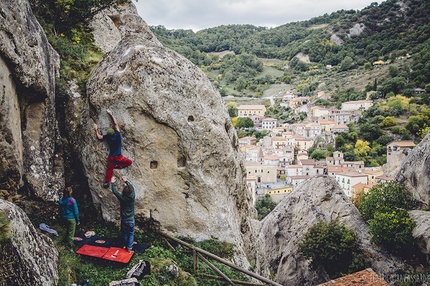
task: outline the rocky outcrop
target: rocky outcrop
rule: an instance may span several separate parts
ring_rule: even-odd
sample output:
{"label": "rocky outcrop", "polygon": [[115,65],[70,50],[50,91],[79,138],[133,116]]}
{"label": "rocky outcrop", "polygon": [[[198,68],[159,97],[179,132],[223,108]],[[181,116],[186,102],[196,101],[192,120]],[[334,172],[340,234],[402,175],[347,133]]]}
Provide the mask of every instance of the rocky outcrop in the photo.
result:
{"label": "rocky outcrop", "polygon": [[10,229],[7,240],[3,240],[1,244],[0,272],[6,274],[0,278],[7,280],[6,283],[1,285],[38,285],[42,286],[49,285],[57,285],[58,277],[58,270],[57,266],[58,260],[58,253],[51,239],[37,231],[33,226],[25,213],[20,208],[9,202],[0,199],[0,212],[6,213],[9,223]]}
{"label": "rocky outcrop", "polygon": [[360,248],[364,251],[371,261],[371,268],[383,277],[388,277],[404,267],[401,261],[382,252],[374,247],[370,242],[367,225],[363,220],[358,210],[344,194],[334,178],[323,176],[319,176],[308,180],[301,184],[280,203],[262,222],[262,226],[257,244],[259,248],[258,255],[256,259],[258,267],[262,273],[268,270],[276,274],[274,280],[283,285],[314,285],[329,280],[328,275],[319,275],[309,268],[309,264],[297,248],[310,227],[320,221],[328,222],[336,220],[353,230],[359,239]]}
{"label": "rocky outcrop", "polygon": [[412,150],[411,150],[401,166],[395,177],[395,180],[400,183],[404,184],[406,190],[412,194],[413,198],[421,202],[423,208],[428,207],[430,196],[430,136],[428,133],[425,138]]}
{"label": "rocky outcrop", "polygon": [[383,173],[387,176],[395,176],[399,171],[402,164],[405,160],[407,158],[407,154],[403,152],[392,152],[388,161],[387,159],[387,163],[382,166]]}
{"label": "rocky outcrop", "polygon": [[362,23],[357,23],[351,28],[350,29],[348,35],[348,37],[352,38],[361,35],[361,34],[364,30],[365,29],[365,25]]}
{"label": "rocky outcrop", "polygon": [[59,56],[49,43],[43,30],[32,13],[28,1],[22,0],[6,0],[0,2],[0,92],[1,96],[0,107],[0,147],[2,151],[0,155],[0,189],[8,191],[8,195],[15,194],[18,188],[23,186],[23,178],[33,194],[46,200],[54,200],[57,196],[56,190],[63,187],[61,158],[57,161],[55,146],[55,142],[57,138],[55,112],[55,79],[59,66]]}
{"label": "rocky outcrop", "polygon": [[119,122],[123,139],[123,155],[133,160],[133,164],[125,169],[114,171],[116,176],[126,175],[135,187],[137,197],[136,206],[137,225],[149,219],[159,224],[164,231],[201,240],[211,238],[233,243],[243,251],[243,245],[250,241],[252,219],[256,216],[251,197],[246,188],[244,167],[238,145],[237,136],[220,95],[201,70],[179,54],[162,46],[139,16],[127,9],[128,13],[108,14],[121,34],[121,40],[102,60],[92,72],[87,87],[89,99],[88,105],[82,116],[83,127],[81,137],[80,154],[94,202],[100,207],[104,218],[109,221],[118,220],[118,202],[110,190],[102,188],[106,168],[107,146],[96,139],[93,124],[97,124],[104,131],[113,125],[105,109],[111,109]]}
{"label": "rocky outcrop", "polygon": [[409,212],[410,216],[416,224],[416,226],[413,230],[413,236],[417,244],[420,248],[421,252],[427,255],[427,260],[430,253],[430,227],[429,223],[430,217],[430,212],[428,211],[413,210]]}
{"label": "rocky outcrop", "polygon": [[345,42],[336,34],[332,34],[330,38],[330,41],[334,42],[337,46],[339,46],[343,44]]}

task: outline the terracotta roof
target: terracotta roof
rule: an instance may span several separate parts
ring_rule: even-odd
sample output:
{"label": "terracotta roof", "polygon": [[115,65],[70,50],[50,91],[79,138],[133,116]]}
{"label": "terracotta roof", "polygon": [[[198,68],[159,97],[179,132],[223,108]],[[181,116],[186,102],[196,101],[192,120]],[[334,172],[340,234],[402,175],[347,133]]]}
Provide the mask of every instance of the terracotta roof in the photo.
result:
{"label": "terracotta roof", "polygon": [[365,184],[360,182],[356,184],[351,187],[354,188],[362,186],[365,186]]}
{"label": "terracotta roof", "polygon": [[268,160],[279,160],[279,157],[276,155],[267,155],[263,157],[265,158],[263,159]]}
{"label": "terracotta roof", "polygon": [[377,174],[381,172],[384,172],[380,169],[376,170],[363,170],[362,173],[369,174]]}
{"label": "terracotta roof", "polygon": [[328,166],[328,172],[335,173],[339,173],[348,171],[351,169],[348,167],[332,166]]}
{"label": "terracotta roof", "polygon": [[358,100],[356,101],[351,101],[341,103],[343,104],[350,104],[365,103],[371,103],[371,101],[367,100]]}
{"label": "terracotta roof", "polygon": [[388,286],[389,284],[381,277],[370,268],[364,270],[332,280],[318,285],[319,286],[332,286],[330,285],[339,286],[351,286],[355,285],[366,286]]}
{"label": "terracotta roof", "polygon": [[285,143],[286,139],[282,137],[275,137],[271,140],[274,141],[284,141]]}
{"label": "terracotta roof", "polygon": [[340,125],[336,125],[335,124],[334,129],[349,129],[349,127],[347,125],[343,124],[338,124]]}
{"label": "terracotta roof", "polygon": [[336,122],[332,120],[319,120],[320,125],[331,124],[336,124]]}
{"label": "terracotta roof", "polygon": [[295,176],[290,176],[288,177],[292,180],[307,179],[311,178],[311,176],[303,175],[299,175]]}
{"label": "terracotta roof", "polygon": [[240,109],[265,109],[265,106],[263,105],[242,105],[236,108]]}
{"label": "terracotta roof", "polygon": [[388,145],[393,145],[401,147],[415,147],[415,143],[412,141],[395,141],[397,142],[393,142],[390,144]]}
{"label": "terracotta roof", "polygon": [[350,171],[346,172],[338,173],[337,175],[348,177],[367,177],[367,174],[360,173],[352,171]]}
{"label": "terracotta roof", "polygon": [[300,160],[300,163],[303,165],[313,165],[315,164],[315,160],[313,159],[303,159],[305,160]]}

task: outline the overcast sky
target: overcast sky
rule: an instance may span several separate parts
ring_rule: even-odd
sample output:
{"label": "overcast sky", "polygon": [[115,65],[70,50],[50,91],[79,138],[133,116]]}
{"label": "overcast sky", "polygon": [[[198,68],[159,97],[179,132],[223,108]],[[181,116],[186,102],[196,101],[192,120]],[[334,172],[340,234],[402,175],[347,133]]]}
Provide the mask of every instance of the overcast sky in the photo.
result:
{"label": "overcast sky", "polygon": [[195,31],[216,26],[234,24],[251,24],[257,26],[274,27],[293,22],[306,20],[343,9],[348,10],[352,9],[356,10],[360,10],[368,6],[373,2],[380,2],[382,1],[362,0],[248,0],[138,0],[135,4],[141,17],[151,26],[162,25],[169,29],[191,29]]}

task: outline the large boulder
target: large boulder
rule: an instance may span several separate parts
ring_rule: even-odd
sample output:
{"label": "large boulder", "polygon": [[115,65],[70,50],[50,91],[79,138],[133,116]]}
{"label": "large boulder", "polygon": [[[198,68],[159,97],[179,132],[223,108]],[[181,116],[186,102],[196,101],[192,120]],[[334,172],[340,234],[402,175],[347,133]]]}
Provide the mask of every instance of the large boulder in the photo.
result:
{"label": "large boulder", "polygon": [[17,206],[7,201],[0,199],[0,212],[6,214],[10,229],[6,240],[1,241],[0,272],[5,274],[0,277],[6,280],[4,284],[1,280],[2,285],[38,285],[42,286],[51,285],[57,285],[58,279],[58,253],[52,240],[35,229],[26,214]]}
{"label": "large boulder", "polygon": [[429,224],[430,216],[430,211],[413,210],[409,211],[410,217],[415,221],[416,225],[412,233],[414,238],[422,253],[424,253],[427,257],[427,262],[429,257],[430,251],[430,228]]}
{"label": "large boulder", "polygon": [[299,251],[299,245],[310,227],[321,221],[328,223],[335,220],[353,230],[359,239],[359,245],[371,262],[371,267],[380,275],[388,278],[404,267],[403,263],[397,259],[381,251],[371,244],[367,225],[356,208],[346,196],[335,179],[327,176],[319,176],[307,180],[300,185],[283,200],[268,216],[263,219],[259,238],[255,243],[260,247],[256,259],[259,271],[263,273],[270,271],[275,274],[274,280],[283,285],[314,285],[329,280],[328,274],[318,274],[309,267],[309,263]]}
{"label": "large boulder", "polygon": [[119,220],[118,202],[109,189],[102,188],[105,175],[108,152],[106,145],[96,139],[93,124],[97,124],[104,131],[113,124],[105,109],[111,109],[119,122],[123,140],[123,155],[133,160],[133,164],[125,169],[114,171],[115,176],[126,175],[135,187],[137,197],[136,204],[137,224],[150,220],[158,224],[162,230],[172,234],[186,236],[201,240],[211,238],[233,243],[240,249],[251,240],[249,230],[257,213],[252,206],[252,198],[246,187],[246,176],[236,134],[221,96],[201,70],[179,54],[161,45],[138,14],[131,12],[114,14],[110,10],[109,15],[121,35],[121,41],[108,52],[93,71],[87,85],[89,99],[87,107],[82,114],[81,159],[95,204],[100,207],[104,218],[109,221]]}
{"label": "large boulder", "polygon": [[413,198],[422,204],[422,208],[428,207],[430,196],[430,136],[428,133],[423,140],[412,150],[411,150],[406,158],[403,162],[395,177],[395,180],[400,183],[404,184],[406,190],[412,194]]}
{"label": "large boulder", "polygon": [[53,200],[57,198],[57,190],[63,186],[62,159],[56,156],[55,143],[57,136],[57,125],[55,115],[55,77],[58,72],[59,64],[59,57],[56,51],[51,47],[43,30],[32,13],[28,0],[6,0],[0,2],[0,92],[1,96],[0,111],[0,147],[2,151],[0,155],[0,188],[13,195],[26,181],[31,192],[44,200]]}

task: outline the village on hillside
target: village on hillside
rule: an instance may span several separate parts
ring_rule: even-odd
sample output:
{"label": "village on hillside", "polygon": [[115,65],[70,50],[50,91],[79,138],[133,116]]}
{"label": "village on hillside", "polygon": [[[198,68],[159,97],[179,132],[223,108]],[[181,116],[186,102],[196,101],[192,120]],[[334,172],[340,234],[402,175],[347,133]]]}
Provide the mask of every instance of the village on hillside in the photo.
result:
{"label": "village on hillside", "polygon": [[309,97],[297,97],[289,90],[283,97],[283,104],[300,112],[306,111],[308,116],[303,122],[292,124],[279,124],[277,120],[272,118],[265,118],[266,107],[262,105],[244,105],[238,106],[238,117],[248,117],[252,119],[257,130],[268,130],[268,134],[258,142],[255,137],[245,137],[239,139],[240,148],[243,153],[247,175],[247,186],[254,200],[263,199],[265,195],[270,195],[273,201],[278,202],[286,195],[305,180],[318,175],[326,175],[334,177],[347,196],[352,200],[360,194],[369,190],[379,182],[386,182],[394,179],[394,174],[406,157],[408,151],[415,147],[415,143],[411,141],[399,141],[391,142],[387,147],[387,162],[384,166],[376,167],[365,167],[363,161],[346,161],[342,152],[337,151],[333,152],[333,156],[320,161],[309,158],[308,149],[322,141],[334,144],[336,135],[341,132],[349,132],[348,123],[357,123],[363,112],[372,106],[372,101],[368,100],[351,101],[342,103],[341,109],[334,108],[308,107]]}

